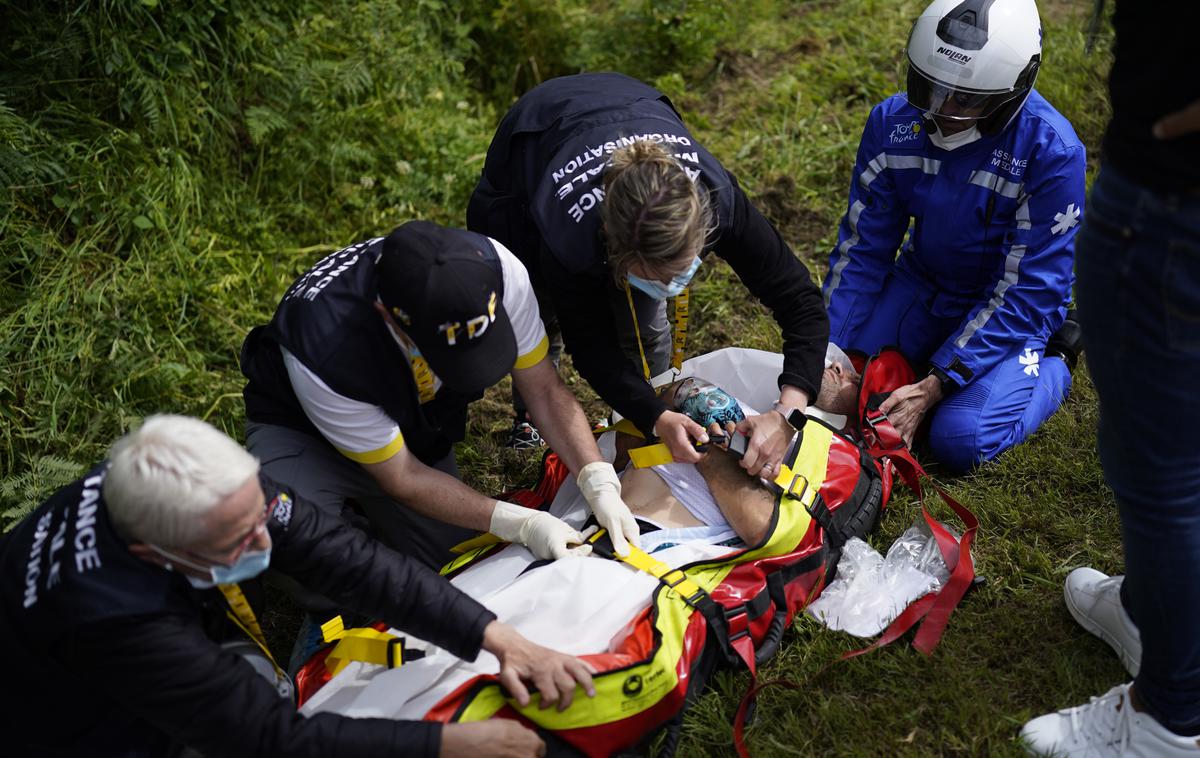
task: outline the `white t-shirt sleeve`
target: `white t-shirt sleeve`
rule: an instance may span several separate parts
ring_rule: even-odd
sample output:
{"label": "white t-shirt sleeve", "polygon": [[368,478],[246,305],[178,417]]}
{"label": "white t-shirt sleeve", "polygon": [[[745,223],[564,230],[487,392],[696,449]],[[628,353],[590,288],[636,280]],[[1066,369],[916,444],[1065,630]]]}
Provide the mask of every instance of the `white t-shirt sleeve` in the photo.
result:
{"label": "white t-shirt sleeve", "polygon": [[285,366],[295,393],[307,417],[324,437],[345,456],[360,463],[377,463],[392,458],[405,444],[399,425],[380,407],[346,397],[336,392],[285,349],[281,348]]}
{"label": "white t-shirt sleeve", "polygon": [[504,285],[503,306],[510,320],[517,342],[517,359],[513,368],[527,368],[536,364],[547,355],[549,343],[528,272],[519,259],[498,241],[490,238],[500,260]]}

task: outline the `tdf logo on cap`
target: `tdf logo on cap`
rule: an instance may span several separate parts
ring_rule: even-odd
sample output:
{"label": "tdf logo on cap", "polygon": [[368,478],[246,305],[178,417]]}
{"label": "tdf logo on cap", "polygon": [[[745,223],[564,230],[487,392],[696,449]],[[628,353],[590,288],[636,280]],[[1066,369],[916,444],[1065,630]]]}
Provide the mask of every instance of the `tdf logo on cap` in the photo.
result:
{"label": "tdf logo on cap", "polygon": [[[470,340],[482,336],[496,319],[496,310],[497,296],[494,290],[490,295],[488,305],[488,312],[467,320],[465,324],[466,339]],[[464,324],[460,321],[442,323],[438,328],[439,333],[445,333],[447,340],[447,344],[451,346],[456,345]]]}

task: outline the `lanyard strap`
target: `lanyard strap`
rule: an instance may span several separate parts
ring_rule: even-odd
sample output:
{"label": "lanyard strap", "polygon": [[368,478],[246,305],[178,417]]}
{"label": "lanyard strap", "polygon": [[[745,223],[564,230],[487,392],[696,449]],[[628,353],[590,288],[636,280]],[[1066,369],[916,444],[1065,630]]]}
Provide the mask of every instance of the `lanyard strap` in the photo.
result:
{"label": "lanyard strap", "polygon": [[[690,309],[690,287],[684,289],[680,294],[674,297],[674,321],[672,331],[672,346],[671,367],[677,370],[681,369],[686,342]],[[635,308],[629,283],[625,281],[624,287],[631,316],[645,380],[649,382],[652,377],[644,349]]]}
{"label": "lanyard strap", "polygon": [[686,287],[679,295],[674,298],[674,319],[672,339],[672,353],[671,366],[677,371],[681,371],[688,330],[688,322],[690,314],[690,287]]}
{"label": "lanyard strap", "polygon": [[649,382],[652,377],[650,372],[640,333],[640,329],[633,300],[629,283],[626,281],[624,287],[628,303],[633,324],[633,328],[639,351],[644,376],[645,380]]}
{"label": "lanyard strap", "polygon": [[251,607],[244,594],[236,583],[217,585],[229,605],[227,615],[264,653],[274,668],[278,676],[282,678],[285,674],[274,658],[266,644],[264,635],[257,619]]}
{"label": "lanyard strap", "polygon": [[410,358],[410,363],[419,394],[419,400],[422,405],[430,401],[436,396],[435,379],[433,373],[427,361],[419,353],[413,352]]}

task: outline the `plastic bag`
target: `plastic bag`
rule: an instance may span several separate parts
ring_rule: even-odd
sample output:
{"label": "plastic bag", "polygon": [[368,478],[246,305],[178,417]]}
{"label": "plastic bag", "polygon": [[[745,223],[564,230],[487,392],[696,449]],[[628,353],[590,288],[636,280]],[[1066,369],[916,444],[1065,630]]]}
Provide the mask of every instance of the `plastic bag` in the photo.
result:
{"label": "plastic bag", "polygon": [[938,591],[949,578],[949,573],[933,536],[924,520],[919,520],[890,547],[886,558],[860,539],[852,538],[845,543],[835,579],[807,609],[809,614],[830,628],[862,637],[871,637],[880,633],[912,602],[928,593]]}

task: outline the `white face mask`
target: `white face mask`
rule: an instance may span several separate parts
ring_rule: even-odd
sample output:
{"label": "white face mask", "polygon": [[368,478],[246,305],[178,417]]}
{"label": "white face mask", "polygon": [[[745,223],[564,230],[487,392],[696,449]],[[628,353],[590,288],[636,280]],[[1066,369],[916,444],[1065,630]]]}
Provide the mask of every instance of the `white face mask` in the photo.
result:
{"label": "white face mask", "polygon": [[970,128],[949,136],[943,136],[940,129],[930,129],[928,133],[930,141],[939,148],[949,151],[953,150],[976,141],[982,137],[977,125],[972,125]]}
{"label": "white face mask", "polygon": [[701,264],[701,258],[696,255],[688,269],[673,277],[669,284],[656,280],[647,280],[632,274],[627,274],[627,279],[630,285],[657,300],[665,300],[669,298],[678,296],[688,285]]}
{"label": "white face mask", "polygon": [[[244,550],[232,566],[215,565],[211,566],[201,565],[151,544],[151,548],[169,560],[208,575],[208,579],[201,579],[187,574],[183,574],[189,583],[198,589],[208,589],[220,584],[236,583],[255,577],[267,569],[270,563],[271,545],[262,550]],[[175,570],[169,562],[165,567],[169,570]]]}

